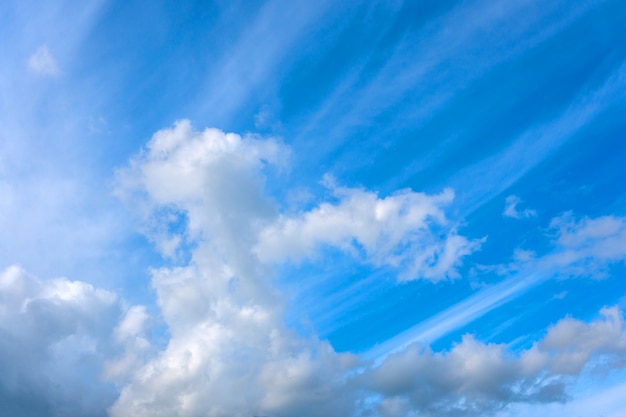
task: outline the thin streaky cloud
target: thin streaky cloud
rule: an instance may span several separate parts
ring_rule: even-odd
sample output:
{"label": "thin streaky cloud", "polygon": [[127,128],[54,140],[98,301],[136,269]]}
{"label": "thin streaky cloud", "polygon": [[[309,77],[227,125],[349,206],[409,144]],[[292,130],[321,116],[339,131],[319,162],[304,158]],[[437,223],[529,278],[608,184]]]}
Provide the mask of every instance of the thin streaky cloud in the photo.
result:
{"label": "thin streaky cloud", "polygon": [[[401,110],[394,125],[409,117],[412,123],[430,118],[453,98],[454,94],[498,65],[519,56],[568,27],[597,3],[588,1],[569,8],[566,13],[558,13],[554,20],[548,18],[558,7],[542,9],[534,18],[518,18],[527,7],[532,8],[532,2],[517,1],[512,3],[485,2],[478,6],[465,4],[455,8],[415,34],[409,34],[396,46],[393,54],[365,86],[354,91],[355,85],[363,78],[352,70],[327,101],[320,106],[319,111],[313,114],[299,135],[313,131],[313,126],[331,124],[331,132],[325,132],[324,148],[317,146],[315,151],[329,152],[339,146],[358,126],[367,126],[372,119],[411,93],[422,98],[416,106]],[[463,51],[473,51],[480,56],[480,44],[484,50],[484,29],[496,26],[501,32],[489,40],[496,51],[474,60],[471,71],[454,72],[454,66],[449,70],[449,62]],[[506,22],[517,18],[522,21],[519,28],[512,32]],[[510,48],[502,48],[497,46],[515,38],[515,44]],[[407,55],[412,58],[413,65],[407,65]],[[426,94],[420,90],[427,86],[429,90]],[[366,69],[366,65],[361,64],[358,68]],[[434,94],[430,89],[436,85]]]}
{"label": "thin streaky cloud", "polygon": [[282,0],[271,0],[264,5],[251,25],[233,47],[225,51],[206,78],[205,84],[201,86],[203,100],[193,112],[200,115],[208,113],[215,124],[227,124],[237,111],[263,83],[269,82],[282,61],[307,29],[319,19],[330,4],[327,0],[309,3],[304,7],[300,4]]}
{"label": "thin streaky cloud", "polygon": [[514,184],[532,169],[575,136],[578,132],[604,112],[615,106],[622,104],[626,98],[626,63],[622,63],[598,88],[590,92],[585,92],[573,101],[570,106],[557,117],[549,122],[529,129],[512,142],[506,149],[460,171],[447,181],[452,184],[463,207],[463,215],[468,215]]}
{"label": "thin streaky cloud", "polygon": [[[459,172],[450,181],[458,192],[463,216],[467,216],[500,193],[507,189],[576,134],[581,129],[611,107],[620,104],[626,96],[626,63],[622,65],[610,75],[599,88],[576,98],[572,104],[557,118],[541,126],[527,131],[518,138],[505,150]],[[487,303],[478,317],[499,305]],[[465,322],[458,321],[465,325],[473,320]],[[493,178],[497,179],[497,183],[493,184]],[[495,301],[499,296],[493,295]],[[451,326],[449,332],[455,329]],[[429,322],[423,326],[433,324]]]}
{"label": "thin streaky cloud", "polygon": [[374,347],[364,354],[364,358],[374,360],[376,364],[381,364],[391,354],[404,350],[410,345],[416,343],[427,345],[450,333],[459,329],[492,310],[520,296],[534,286],[539,284],[547,277],[543,274],[534,273],[516,275],[475,294],[384,342]]}

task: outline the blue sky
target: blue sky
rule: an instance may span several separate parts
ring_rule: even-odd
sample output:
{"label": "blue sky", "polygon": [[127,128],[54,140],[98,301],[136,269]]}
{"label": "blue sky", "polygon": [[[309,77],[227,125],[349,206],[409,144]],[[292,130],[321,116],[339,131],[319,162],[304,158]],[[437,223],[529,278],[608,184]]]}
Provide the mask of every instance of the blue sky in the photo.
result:
{"label": "blue sky", "polygon": [[329,2],[283,1],[52,1],[43,3],[6,1],[0,5],[0,371],[0,408],[13,416],[352,416],[356,417],[568,415],[622,417],[626,408],[626,327],[623,316],[626,305],[626,164],[626,31],[626,6],[618,1]]}

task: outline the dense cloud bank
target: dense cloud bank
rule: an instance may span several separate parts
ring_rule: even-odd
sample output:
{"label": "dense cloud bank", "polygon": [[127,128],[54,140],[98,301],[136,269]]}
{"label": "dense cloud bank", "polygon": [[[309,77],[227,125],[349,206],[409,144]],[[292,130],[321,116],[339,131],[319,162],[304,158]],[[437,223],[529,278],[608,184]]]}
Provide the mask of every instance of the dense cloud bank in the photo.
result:
{"label": "dense cloud bank", "polygon": [[[547,330],[547,334],[527,350],[515,353],[503,344],[485,344],[468,335],[448,351],[437,352],[415,343],[376,366],[361,362],[357,356],[336,354],[326,342],[301,339],[256,306],[235,306],[227,299],[207,306],[205,311],[193,310],[193,304],[181,303],[165,314],[173,336],[165,351],[155,352],[144,337],[147,316],[142,307],[125,308],[116,295],[79,282],[58,279],[43,282],[14,266],[0,274],[0,295],[2,299],[0,356],[4,371],[0,377],[2,406],[14,415],[89,416],[105,415],[105,409],[115,401],[108,415],[247,416],[257,412],[275,416],[367,415],[372,416],[455,416],[492,415],[514,403],[540,403],[568,401],[567,386],[583,372],[616,370],[626,364],[626,328],[622,312],[616,307],[603,309],[599,318],[589,323],[566,317]],[[196,291],[209,279],[196,269],[190,267],[169,271],[155,271],[155,280],[178,287],[172,294],[202,297],[208,294]],[[122,393],[117,400],[115,386],[106,379],[119,381]],[[189,316],[185,304],[198,316]]]}

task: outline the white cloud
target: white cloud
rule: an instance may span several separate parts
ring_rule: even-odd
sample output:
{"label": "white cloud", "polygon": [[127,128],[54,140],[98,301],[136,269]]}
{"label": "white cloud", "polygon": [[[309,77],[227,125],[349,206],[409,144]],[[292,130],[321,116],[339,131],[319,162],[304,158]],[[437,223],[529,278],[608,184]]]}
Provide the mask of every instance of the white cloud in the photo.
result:
{"label": "white cloud", "polygon": [[307,415],[416,416],[491,415],[515,403],[546,403],[568,399],[567,388],[578,376],[590,371],[619,369],[626,365],[626,330],[622,312],[614,307],[601,310],[601,318],[587,323],[567,317],[550,328],[544,338],[517,355],[504,345],[482,343],[468,335],[449,351],[435,352],[418,344],[391,356],[379,366],[354,372],[360,366],[355,356],[335,353],[326,342],[300,338],[284,327],[276,309],[253,301],[242,303],[233,288],[216,290],[230,274],[222,269],[211,270],[199,260],[188,267],[154,270],[154,285],[172,336],[167,348],[155,355],[145,336],[149,319],[143,306],[125,308],[116,295],[82,282],[62,279],[42,281],[13,266],[0,274],[0,334],[0,362],[4,371],[0,376],[0,398],[11,415],[104,416],[104,408],[116,398],[116,388],[102,380],[101,374],[122,384],[121,395],[109,410],[109,416],[250,416],[256,413],[277,416]]}
{"label": "white cloud", "polygon": [[545,232],[552,246],[550,251],[542,255],[538,255],[532,251],[516,248],[513,255],[513,263],[480,267],[486,271],[493,270],[503,275],[508,275],[520,271],[533,271],[547,277],[582,277],[603,278],[607,276],[609,265],[626,261],[626,217],[612,216],[604,216],[593,218],[586,217],[578,218],[571,212],[567,212],[559,216],[553,218]]}
{"label": "white cloud", "polygon": [[42,45],[28,58],[28,69],[37,75],[46,76],[56,76],[60,74],[60,70],[56,60],[46,45]]}
{"label": "white cloud", "polygon": [[237,289],[228,290],[229,282],[233,277],[217,262],[213,270],[205,265],[201,271],[196,264],[183,268],[155,270],[154,284],[171,338],[166,348],[135,373],[130,383],[124,387],[118,400],[111,410],[111,416],[194,416],[198,415],[219,416],[249,416],[254,414],[284,416],[297,415],[314,406],[309,415],[322,416],[337,412],[342,414],[350,409],[353,399],[348,395],[337,394],[346,390],[343,381],[343,374],[350,364],[350,356],[337,355],[327,343],[300,339],[285,328],[275,308],[258,300],[243,301]]}
{"label": "white cloud", "polygon": [[110,411],[112,416],[249,416],[256,413],[277,416],[298,415],[306,411],[310,416],[348,415],[354,402],[344,382],[344,373],[354,362],[353,356],[336,354],[328,343],[299,337],[284,325],[281,299],[272,287],[269,271],[252,252],[258,230],[276,217],[276,209],[262,194],[261,172],[266,164],[280,164],[288,154],[287,149],[275,141],[224,133],[213,128],[197,133],[186,120],[155,134],[145,150],[124,169],[118,172],[118,194],[133,204],[139,204],[145,232],[159,244],[181,235],[181,242],[193,243],[190,261],[183,266],[157,269],[152,272],[152,282],[163,317],[171,336],[167,346],[135,371]]}
{"label": "white cloud", "polygon": [[261,195],[262,181],[259,171],[267,164],[281,166],[288,157],[288,150],[275,140],[262,140],[253,136],[242,137],[231,133],[227,134],[215,129],[207,129],[202,132],[195,132],[187,120],[176,122],[175,127],[157,132],[144,150],[124,169],[117,172],[117,193],[139,216],[143,223],[143,230],[155,243],[164,255],[174,256],[183,239],[190,243],[202,237],[220,241],[219,251],[235,254],[242,243],[241,239],[250,239],[250,233],[256,227],[251,224],[274,214],[275,208]]}
{"label": "white cloud", "polygon": [[290,259],[297,261],[313,256],[318,248],[325,245],[335,247],[357,256],[364,251],[365,260],[377,266],[388,265],[401,269],[400,280],[427,279],[434,281],[458,277],[457,267],[461,259],[479,248],[482,240],[470,240],[458,234],[445,215],[444,208],[454,199],[454,193],[448,189],[437,195],[428,195],[407,190],[401,191],[384,198],[379,198],[376,193],[360,189],[332,187],[337,203],[323,203],[309,211],[293,216],[282,215],[276,222],[262,230],[255,251],[262,260],[274,262]]}
{"label": "white cloud", "polygon": [[611,261],[621,260],[626,254],[626,218],[613,216],[604,216],[596,218],[584,218],[577,220],[570,211],[553,219],[550,226],[555,232],[556,242],[562,250],[569,250],[576,251],[582,256],[592,256],[599,259]]}
{"label": "white cloud", "polygon": [[518,207],[522,202],[520,198],[514,195],[511,195],[505,198],[505,208],[503,212],[503,217],[509,217],[518,219],[523,218],[527,218],[536,217],[537,214],[535,210],[527,209],[520,210]]}
{"label": "white cloud", "polygon": [[60,278],[44,281],[37,279],[18,267],[14,266],[0,272],[0,392],[3,413],[7,415],[90,416],[104,416],[106,407],[114,401],[117,393],[114,386],[102,380],[101,375],[105,361],[120,354],[122,348],[112,338],[113,330],[125,309],[116,295],[83,282]]}
{"label": "white cloud", "polygon": [[598,363],[597,365],[610,369],[614,367],[620,368],[626,365],[626,338],[623,315],[617,307],[601,309],[602,319],[588,324],[571,318],[563,319],[549,330],[545,338],[534,346],[528,353],[528,357],[533,357],[534,364],[529,367],[533,370],[548,369],[555,374],[578,374],[589,361],[593,355],[602,355],[610,359]]}

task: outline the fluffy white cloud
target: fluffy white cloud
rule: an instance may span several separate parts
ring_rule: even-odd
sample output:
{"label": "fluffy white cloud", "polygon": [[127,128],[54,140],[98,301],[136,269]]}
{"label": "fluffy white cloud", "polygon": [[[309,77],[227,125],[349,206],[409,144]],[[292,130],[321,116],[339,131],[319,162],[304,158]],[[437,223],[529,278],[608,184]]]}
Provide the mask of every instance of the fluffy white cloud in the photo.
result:
{"label": "fluffy white cloud", "polygon": [[595,365],[609,369],[613,367],[623,367],[626,363],[626,335],[623,315],[617,307],[601,309],[602,318],[588,324],[571,318],[563,319],[549,330],[545,338],[528,351],[525,356],[527,371],[536,372],[546,369],[555,374],[569,374],[576,375],[588,364],[594,355],[603,357],[604,361],[600,361]]}
{"label": "fluffy white cloud", "polygon": [[324,245],[336,247],[357,256],[363,251],[365,260],[377,266],[389,265],[401,269],[400,280],[425,279],[435,281],[459,276],[456,268],[463,257],[478,249],[483,240],[470,240],[458,234],[445,215],[444,209],[454,198],[453,190],[447,189],[435,196],[404,190],[384,198],[379,198],[376,193],[358,189],[332,187],[337,203],[323,203],[309,211],[293,216],[281,215],[277,222],[265,228],[261,233],[255,251],[262,260],[275,262],[290,259],[298,261],[314,255],[317,248]]}
{"label": "fluffy white cloud", "polygon": [[83,282],[61,278],[43,281],[29,275],[19,267],[10,267],[0,273],[0,370],[0,402],[3,414],[15,416],[104,416],[106,407],[114,401],[117,393],[113,385],[102,380],[101,375],[105,361],[121,354],[121,348],[112,338],[115,326],[125,309],[116,295]]}
{"label": "fluffy white cloud", "polygon": [[505,203],[505,208],[503,212],[503,217],[509,217],[518,219],[523,218],[529,218],[537,216],[536,210],[528,209],[519,210],[518,207],[522,202],[522,201],[519,197],[514,195],[506,196]]}
{"label": "fluffy white cloud", "polygon": [[56,60],[46,45],[42,45],[28,58],[28,69],[37,75],[46,76],[55,76],[60,73],[60,69]]}
{"label": "fluffy white cloud", "polygon": [[170,255],[178,242],[168,247],[173,237],[182,236],[179,242],[193,244],[189,260],[184,266],[157,269],[152,272],[152,283],[157,295],[157,300],[171,337],[166,347],[136,370],[110,412],[112,416],[249,416],[256,413],[277,416],[306,415],[315,416],[348,415],[355,401],[345,386],[345,372],[354,362],[352,355],[337,355],[327,342],[301,338],[284,325],[282,300],[272,287],[269,271],[251,251],[259,230],[276,217],[276,210],[262,194],[261,172],[266,164],[279,164],[288,154],[285,148],[275,141],[224,133],[213,128],[197,133],[186,120],[154,135],[146,150],[131,162],[130,166],[118,173],[118,194],[135,206],[139,203],[146,233]]}
{"label": "fluffy white cloud", "polygon": [[283,326],[274,309],[253,300],[246,302],[237,299],[235,288],[229,297],[226,288],[216,289],[215,282],[224,283],[231,277],[227,273],[198,268],[193,266],[155,271],[155,285],[171,337],[166,349],[135,373],[129,385],[123,388],[120,398],[110,411],[113,417],[128,416],[249,416],[254,414],[280,416],[301,415],[319,416],[348,414],[354,400],[346,391],[344,373],[354,360],[348,355],[337,355],[327,343],[314,340],[302,340]]}
{"label": "fluffy white cloud", "polygon": [[379,399],[375,412],[384,417],[417,416],[455,416],[490,415],[495,414],[514,403],[537,403],[560,402],[568,399],[566,388],[582,371],[601,368],[607,370],[626,366],[626,329],[622,313],[616,307],[603,309],[600,318],[590,323],[568,318],[562,320],[548,330],[544,338],[536,343],[529,349],[518,354],[512,352],[503,344],[484,344],[467,335],[448,352],[437,353],[416,344],[405,351],[391,356],[379,367],[363,374],[360,379]]}
{"label": "fluffy white cloud", "polygon": [[163,254],[173,256],[183,240],[210,239],[219,242],[220,252],[234,254],[241,244],[241,240],[250,239],[250,234],[254,229],[250,223],[273,215],[275,208],[261,195],[262,181],[258,172],[267,164],[281,165],[288,156],[286,148],[274,140],[262,140],[254,136],[244,137],[234,134],[227,134],[215,129],[207,129],[202,132],[195,132],[187,119],[176,123],[174,127],[157,132],[144,150],[127,167],[117,173],[117,195],[138,213],[144,224],[143,231],[151,237]]}
{"label": "fluffy white cloud", "polygon": [[81,282],[58,279],[42,281],[13,266],[0,274],[0,362],[4,371],[0,376],[0,396],[4,410],[14,415],[87,416],[105,415],[105,408],[117,397],[116,387],[103,381],[102,375],[122,383],[121,395],[109,410],[109,416],[248,416],[256,413],[274,416],[323,416],[364,415],[385,417],[418,416],[492,415],[515,403],[543,403],[566,400],[569,383],[586,370],[611,370],[626,366],[626,327],[622,313],[616,307],[601,310],[601,318],[588,323],[570,318],[563,319],[548,330],[544,338],[525,351],[516,354],[503,345],[481,343],[469,335],[447,352],[436,352],[416,344],[384,361],[379,367],[362,369],[356,356],[336,354],[326,342],[298,337],[282,325],[275,309],[251,301],[244,305],[234,297],[223,296],[211,299],[213,281],[221,282],[231,274],[195,264],[186,267],[154,270],[155,288],[172,336],[168,346],[156,355],[145,337],[149,318],[143,306],[125,308],[116,295]]}

